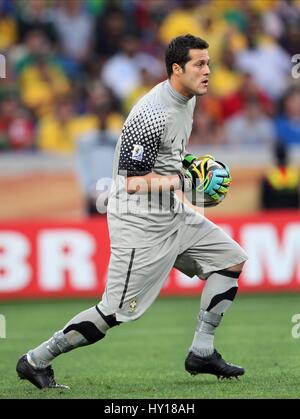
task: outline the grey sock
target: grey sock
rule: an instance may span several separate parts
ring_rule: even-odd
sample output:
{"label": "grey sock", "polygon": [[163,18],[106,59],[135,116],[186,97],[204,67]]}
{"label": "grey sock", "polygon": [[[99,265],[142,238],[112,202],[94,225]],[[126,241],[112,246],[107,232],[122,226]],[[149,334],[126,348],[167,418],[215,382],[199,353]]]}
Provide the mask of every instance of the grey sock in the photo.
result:
{"label": "grey sock", "polygon": [[206,357],[212,354],[214,350],[214,336],[215,328],[221,323],[222,316],[215,313],[208,312],[201,309],[199,315],[197,325],[192,344],[190,350],[199,356]]}
{"label": "grey sock", "polygon": [[211,355],[214,350],[214,338],[215,330],[220,323],[224,313],[230,306],[236,294],[237,288],[237,278],[233,278],[216,272],[208,277],[202,294],[200,311],[195,332],[193,341],[190,350],[196,354],[203,357]]}
{"label": "grey sock", "polygon": [[98,308],[93,307],[80,313],[67,323],[63,329],[55,333],[51,338],[27,353],[27,357],[32,366],[39,369],[46,368],[59,355],[70,351],[76,348],[92,344],[103,338],[107,330],[114,325],[118,323],[112,324],[111,316],[105,316],[100,312]]}

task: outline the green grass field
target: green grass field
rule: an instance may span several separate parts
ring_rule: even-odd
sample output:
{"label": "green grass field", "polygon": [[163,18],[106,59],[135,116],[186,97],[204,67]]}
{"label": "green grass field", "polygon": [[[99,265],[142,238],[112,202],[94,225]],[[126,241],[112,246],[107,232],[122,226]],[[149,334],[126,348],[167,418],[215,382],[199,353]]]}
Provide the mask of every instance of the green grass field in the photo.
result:
{"label": "green grass field", "polygon": [[97,300],[17,302],[0,302],[0,313],[5,315],[7,323],[7,339],[0,339],[0,398],[61,398],[138,399],[148,398],[159,399],[171,399],[244,398],[300,398],[300,339],[293,339],[291,333],[292,325],[291,318],[293,314],[300,312],[300,296],[295,294],[283,294],[279,295],[239,295],[224,319],[217,333],[216,346],[226,360],[242,365],[246,370],[246,375],[239,380],[219,381],[213,376],[205,375],[192,377],[184,371],[184,360],[194,332],[195,320],[199,306],[199,298],[159,298],[143,317],[135,322],[117,327],[111,330],[105,339],[94,345],[76,350],[57,359],[54,364],[57,381],[69,385],[72,389],[68,391],[39,391],[29,383],[17,379],[15,371],[16,360],[28,349],[34,347],[64,325],[70,318],[78,312],[96,303]]}

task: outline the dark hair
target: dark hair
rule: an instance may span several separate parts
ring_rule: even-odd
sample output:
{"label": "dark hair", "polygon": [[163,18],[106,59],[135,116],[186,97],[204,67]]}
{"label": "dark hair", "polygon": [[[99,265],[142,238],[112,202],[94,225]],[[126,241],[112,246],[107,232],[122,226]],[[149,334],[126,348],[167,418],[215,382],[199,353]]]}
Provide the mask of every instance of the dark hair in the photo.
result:
{"label": "dark hair", "polygon": [[186,35],[177,37],[172,40],[167,47],[165,54],[165,60],[168,77],[172,75],[173,71],[172,66],[175,63],[179,64],[182,69],[185,65],[190,59],[189,54],[189,49],[206,49],[210,46],[206,41],[198,37],[188,34]]}

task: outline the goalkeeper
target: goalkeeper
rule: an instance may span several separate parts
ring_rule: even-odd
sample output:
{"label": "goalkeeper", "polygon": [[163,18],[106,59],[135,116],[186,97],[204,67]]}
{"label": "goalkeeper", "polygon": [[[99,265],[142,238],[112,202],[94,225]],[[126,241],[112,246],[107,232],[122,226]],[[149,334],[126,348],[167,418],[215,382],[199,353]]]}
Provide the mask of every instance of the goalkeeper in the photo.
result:
{"label": "goalkeeper", "polygon": [[48,340],[23,355],[17,363],[17,372],[20,378],[28,380],[38,388],[60,388],[65,386],[56,383],[51,363],[57,357],[76,348],[95,343],[104,338],[110,328],[139,318],[155,301],[173,266],[192,278],[195,274],[205,281],[193,340],[190,345],[185,362],[185,369],[192,374],[210,374],[224,378],[238,377],[244,374],[244,368],[226,362],[214,347],[214,336],[223,316],[235,298],[238,287],[238,279],[247,258],[242,248],[222,230],[192,208],[179,202],[177,194],[183,195],[189,191],[204,192],[212,201],[219,202],[225,195],[231,182],[228,168],[224,165],[215,170],[207,171],[208,156],[201,159],[186,154],[185,151],[191,131],[196,97],[207,93],[209,73],[209,58],[207,42],[190,34],[173,39],[167,48],[165,56],[168,79],[156,86],[136,104],[127,118],[116,148],[113,175],[115,183],[110,196],[108,208],[108,221],[111,245],[111,255],[106,287],[100,303],[78,314]]}

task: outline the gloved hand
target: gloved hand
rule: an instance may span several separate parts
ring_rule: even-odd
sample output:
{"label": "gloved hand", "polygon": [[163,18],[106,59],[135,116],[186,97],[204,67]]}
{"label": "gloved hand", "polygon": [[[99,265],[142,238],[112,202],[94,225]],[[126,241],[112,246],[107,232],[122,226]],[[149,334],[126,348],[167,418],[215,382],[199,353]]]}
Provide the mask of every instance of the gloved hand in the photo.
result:
{"label": "gloved hand", "polygon": [[192,189],[197,189],[198,191],[203,190],[205,180],[207,173],[207,164],[209,160],[214,160],[213,156],[207,155],[199,157],[191,154],[186,154],[182,162],[185,169],[185,177],[189,177],[192,182]]}
{"label": "gloved hand", "polygon": [[204,181],[203,189],[205,193],[206,193],[213,199],[217,201],[219,200],[221,195],[225,195],[228,191],[231,182],[231,178],[229,169],[227,165],[221,162],[217,161],[216,162],[219,168],[213,168],[209,170]]}
{"label": "gloved hand", "polygon": [[186,170],[185,175],[191,179],[192,185],[192,189],[196,189],[198,192],[203,191],[209,195],[213,200],[219,200],[221,195],[227,193],[231,180],[229,169],[226,164],[216,161],[213,156],[207,155],[199,157],[189,154],[187,154],[183,160],[183,166]]}

